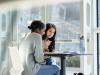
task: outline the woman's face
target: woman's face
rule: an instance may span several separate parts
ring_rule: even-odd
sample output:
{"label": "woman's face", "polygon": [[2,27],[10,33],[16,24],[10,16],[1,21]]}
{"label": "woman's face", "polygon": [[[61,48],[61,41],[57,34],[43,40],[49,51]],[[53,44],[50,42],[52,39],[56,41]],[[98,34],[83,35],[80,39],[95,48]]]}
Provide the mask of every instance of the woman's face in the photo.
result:
{"label": "woman's face", "polygon": [[52,38],[55,32],[55,29],[53,27],[51,28],[47,31],[47,38]]}
{"label": "woman's face", "polygon": [[45,34],[45,31],[46,27],[44,27],[44,28],[40,30],[39,28],[38,32],[41,36]]}

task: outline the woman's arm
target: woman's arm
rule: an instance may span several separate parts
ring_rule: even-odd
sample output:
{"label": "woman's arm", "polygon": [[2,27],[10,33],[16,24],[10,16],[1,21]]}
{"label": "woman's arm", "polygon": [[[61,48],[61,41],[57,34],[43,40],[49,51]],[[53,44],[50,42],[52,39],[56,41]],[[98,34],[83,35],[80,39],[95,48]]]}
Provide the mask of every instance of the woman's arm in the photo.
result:
{"label": "woman's arm", "polygon": [[53,50],[52,52],[59,52],[57,50]]}
{"label": "woman's arm", "polygon": [[[37,36],[35,42],[35,53],[34,54],[35,60],[37,63],[44,64],[46,63],[44,59],[44,54],[42,50],[42,37],[41,36]],[[34,49],[34,48],[33,47],[33,49]]]}
{"label": "woman's arm", "polygon": [[46,42],[46,46],[45,44],[46,48],[48,48],[48,47],[51,43],[53,41],[47,40]]}
{"label": "woman's arm", "polygon": [[49,49],[46,48],[42,46],[42,50],[45,54],[45,52],[49,52]]}

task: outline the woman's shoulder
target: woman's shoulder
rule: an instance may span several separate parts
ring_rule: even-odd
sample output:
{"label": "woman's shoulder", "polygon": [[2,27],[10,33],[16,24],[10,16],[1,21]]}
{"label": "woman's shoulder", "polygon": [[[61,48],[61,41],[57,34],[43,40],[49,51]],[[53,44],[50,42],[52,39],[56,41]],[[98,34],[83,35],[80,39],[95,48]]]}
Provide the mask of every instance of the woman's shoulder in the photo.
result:
{"label": "woman's shoulder", "polygon": [[34,36],[37,37],[41,37],[41,35],[37,33],[34,32],[30,34]]}
{"label": "woman's shoulder", "polygon": [[28,36],[28,38],[37,39],[37,40],[40,39],[42,40],[42,36],[40,34],[36,33],[30,33]]}

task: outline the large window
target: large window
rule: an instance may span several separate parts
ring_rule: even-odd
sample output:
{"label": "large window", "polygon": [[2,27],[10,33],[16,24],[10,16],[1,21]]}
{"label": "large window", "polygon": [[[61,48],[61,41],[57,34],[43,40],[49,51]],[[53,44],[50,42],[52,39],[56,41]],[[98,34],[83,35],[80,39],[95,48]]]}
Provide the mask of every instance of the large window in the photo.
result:
{"label": "large window", "polygon": [[[52,24],[53,22],[56,26],[57,31],[56,40],[66,40],[79,39],[80,37],[80,1],[75,1],[77,2],[59,3],[61,4],[56,3],[52,5],[52,10],[50,9],[52,11],[52,15],[49,16],[52,16]],[[42,10],[40,6],[33,7],[32,5],[27,5],[27,8],[26,8],[23,6],[21,6],[17,7],[17,19],[18,31],[17,35],[18,33],[18,40],[20,40],[22,35],[20,34],[25,33],[27,33],[31,31],[27,28],[28,24],[29,26],[28,21],[31,21],[37,19],[41,19],[41,21],[43,16],[45,20],[46,20],[50,17],[46,17],[47,15],[44,16],[44,15],[41,15],[42,12],[48,13],[48,10],[44,10]],[[66,68],[67,68],[66,70],[68,75],[70,75],[74,73],[75,72],[80,72],[80,57],[72,57],[67,59],[66,60]],[[56,50],[58,50],[60,52],[68,51],[72,51],[79,52],[80,50],[80,43],[78,42],[73,42],[59,43],[60,42],[56,43]],[[56,59],[56,64],[60,66],[60,59]],[[49,7],[47,6],[46,6],[43,8],[45,9],[45,7]],[[73,69],[72,71],[70,70]]]}
{"label": "large window", "polygon": [[19,6],[17,10],[17,14],[18,22],[17,21],[18,25],[18,40],[20,40],[22,35],[22,33],[27,33],[31,31],[26,27],[30,24],[29,22],[34,20],[37,19],[41,19],[41,7],[40,6],[36,7],[35,7],[31,5],[27,5],[27,8],[26,8],[23,6]]}
{"label": "large window", "polygon": [[[56,40],[68,40],[75,39],[79,39],[80,29],[80,1],[76,2],[72,2],[57,4],[57,3],[53,5],[53,8],[52,21],[56,26],[57,30]],[[68,72],[65,72],[69,75],[71,75],[75,72],[79,72],[80,70],[80,57],[70,57],[72,58],[67,58],[66,61],[66,71]],[[68,51],[72,51],[79,52],[80,51],[79,42],[75,43],[76,42],[65,42],[67,43],[63,42],[65,43],[56,43],[56,50],[58,50],[60,52]],[[70,70],[73,69],[72,71]],[[58,64],[59,66],[59,63]]]}

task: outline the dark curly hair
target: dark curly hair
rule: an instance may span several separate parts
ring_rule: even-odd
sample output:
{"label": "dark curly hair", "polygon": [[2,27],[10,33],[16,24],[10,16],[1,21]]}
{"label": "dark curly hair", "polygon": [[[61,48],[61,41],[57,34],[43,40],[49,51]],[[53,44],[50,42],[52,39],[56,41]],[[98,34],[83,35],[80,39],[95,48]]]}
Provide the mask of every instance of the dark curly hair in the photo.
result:
{"label": "dark curly hair", "polygon": [[40,20],[35,20],[31,23],[32,24],[27,27],[34,32],[36,28],[37,30],[39,27],[40,30],[44,28],[45,27],[45,23]]}
{"label": "dark curly hair", "polygon": [[52,38],[48,38],[48,40],[52,41],[48,48],[50,53],[51,52],[55,49],[55,40],[56,30],[56,26],[54,24],[50,23],[46,23],[46,28],[45,33],[42,37],[42,40],[45,40],[47,36],[47,31],[51,28],[53,27],[55,30],[55,32]]}

